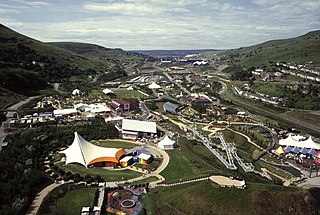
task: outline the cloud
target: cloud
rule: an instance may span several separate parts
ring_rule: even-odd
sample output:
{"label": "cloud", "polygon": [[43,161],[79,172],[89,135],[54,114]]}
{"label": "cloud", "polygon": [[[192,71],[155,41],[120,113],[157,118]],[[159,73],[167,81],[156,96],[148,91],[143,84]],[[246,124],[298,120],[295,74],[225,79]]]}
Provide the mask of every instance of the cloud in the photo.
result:
{"label": "cloud", "polygon": [[159,14],[165,12],[179,12],[177,13],[191,12],[187,9],[182,7],[177,7],[178,4],[180,6],[184,4],[180,3],[176,3],[174,7],[171,7],[175,4],[170,3],[165,5],[165,8],[163,2],[159,5],[159,3],[155,3],[146,1],[145,2],[138,0],[134,1],[130,0],[126,0],[128,1],[113,3],[92,3],[94,2],[89,3],[85,3],[83,6],[84,9],[95,11],[101,11],[121,14],[130,15],[134,15],[138,16],[150,14]]}
{"label": "cloud", "polygon": [[28,2],[23,2],[26,4],[32,6],[49,6],[53,4],[51,4],[46,2],[38,1],[33,1],[35,2],[31,1],[26,1]]}
{"label": "cloud", "polygon": [[[267,40],[297,36],[320,27],[320,15],[318,11],[320,2],[315,0],[307,0],[302,2],[297,0],[286,1],[282,0],[248,0],[244,1],[218,0],[175,0],[108,0],[102,1],[94,0],[90,2],[84,0],[80,2],[76,0],[62,1],[55,1],[51,4],[44,0],[36,1],[8,0],[6,3],[7,7],[0,7],[0,12],[3,23],[27,35],[43,41],[70,41],[96,43],[108,47],[120,47],[126,49],[163,49],[234,48],[259,43]],[[9,9],[13,10],[17,9],[19,13],[6,13],[2,10]],[[42,7],[46,10],[38,10]]]}

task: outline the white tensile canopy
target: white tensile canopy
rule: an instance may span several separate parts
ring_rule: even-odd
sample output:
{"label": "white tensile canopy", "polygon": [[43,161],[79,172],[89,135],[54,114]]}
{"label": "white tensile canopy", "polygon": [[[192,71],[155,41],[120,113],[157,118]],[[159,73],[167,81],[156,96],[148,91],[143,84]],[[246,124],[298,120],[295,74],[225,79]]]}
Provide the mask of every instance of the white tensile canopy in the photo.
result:
{"label": "white tensile canopy", "polygon": [[314,142],[311,136],[309,136],[309,138],[305,140],[301,140],[302,138],[302,136],[295,136],[291,134],[289,134],[289,136],[287,138],[279,140],[279,144],[282,146],[294,146],[302,148],[304,147],[307,148],[313,148],[317,150],[319,150],[320,148],[320,144]]}
{"label": "white tensile canopy", "polygon": [[64,115],[70,115],[79,113],[77,111],[77,109],[71,108],[73,109],[68,109],[54,110],[53,113],[55,116],[59,115],[63,116]]}
{"label": "white tensile canopy", "polygon": [[75,89],[72,91],[72,95],[75,95],[73,96],[78,95],[80,94],[80,90],[79,89]]}
{"label": "white tensile canopy", "polygon": [[150,89],[158,89],[162,87],[154,82],[152,83],[147,87]]}
{"label": "white tensile canopy", "polygon": [[158,143],[158,147],[162,149],[174,149],[175,145],[175,141],[171,140],[167,135]]}
{"label": "white tensile canopy", "polygon": [[61,153],[66,155],[66,164],[73,163],[77,163],[81,164],[86,167],[91,164],[93,163],[91,162],[100,158],[106,158],[103,160],[98,160],[101,161],[105,161],[118,162],[118,158],[126,152],[124,150],[120,148],[106,148],[95,145],[89,142],[84,139],[76,132],[74,134],[74,140],[72,144],[66,149],[60,152]]}
{"label": "white tensile canopy", "polygon": [[110,89],[107,88],[103,90],[103,93],[107,95],[108,94],[114,94],[114,92]]}

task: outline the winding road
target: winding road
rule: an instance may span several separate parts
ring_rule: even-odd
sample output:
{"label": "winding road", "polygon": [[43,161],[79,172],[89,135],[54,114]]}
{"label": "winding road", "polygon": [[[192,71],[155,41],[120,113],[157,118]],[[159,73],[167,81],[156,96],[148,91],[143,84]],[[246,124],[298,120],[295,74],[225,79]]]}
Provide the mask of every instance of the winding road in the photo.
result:
{"label": "winding road", "polygon": [[2,145],[4,140],[7,135],[8,134],[4,132],[5,128],[9,127],[9,124],[12,119],[18,108],[27,103],[33,99],[40,97],[41,96],[31,96],[33,97],[28,97],[28,98],[24,100],[14,104],[8,107],[7,108],[6,118],[8,119],[1,124],[0,131],[0,152],[2,149]]}

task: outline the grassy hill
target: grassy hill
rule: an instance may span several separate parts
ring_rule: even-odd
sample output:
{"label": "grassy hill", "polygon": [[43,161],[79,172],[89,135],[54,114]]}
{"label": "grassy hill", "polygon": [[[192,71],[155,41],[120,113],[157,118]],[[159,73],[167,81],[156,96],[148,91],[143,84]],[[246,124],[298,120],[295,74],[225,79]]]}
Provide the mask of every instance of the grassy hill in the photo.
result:
{"label": "grassy hill", "polygon": [[[18,33],[10,29],[5,26],[0,24],[0,52],[1,54],[0,63],[4,63],[8,64],[13,63],[20,59],[20,63],[31,63],[32,61],[43,62],[47,62],[54,59],[58,62],[63,65],[68,64],[84,69],[95,69],[100,70],[104,67],[109,65],[109,63],[102,60],[96,60],[88,58],[59,47],[44,43],[26,36]],[[18,59],[12,59],[8,58],[11,53],[16,53],[19,57]],[[20,56],[22,54],[28,55],[24,57]]]}
{"label": "grassy hill", "polygon": [[[19,98],[19,95],[30,95],[39,94],[39,91],[49,87],[47,82],[62,82],[64,86],[69,86],[68,90],[74,87],[73,85],[88,87],[93,77],[100,77],[102,82],[125,75],[122,63],[130,60],[134,61],[140,58],[136,56],[132,56],[121,50],[108,49],[100,46],[88,44],[74,43],[64,43],[54,44],[44,43],[21,34],[12,30],[1,24],[0,25],[0,86],[1,90],[0,103],[2,108],[7,104],[16,100],[8,98],[14,93],[14,98]],[[77,83],[71,83],[73,79],[77,79]]]}
{"label": "grassy hill", "polygon": [[252,66],[256,67],[264,65],[268,65],[270,61],[275,62],[279,61],[282,62],[293,62],[297,63],[302,64],[312,61],[314,66],[320,66],[320,30],[316,30],[295,38],[288,39],[274,40],[262,43],[257,45],[246,47],[242,47],[237,49],[229,50],[223,53],[222,54],[233,63],[239,64],[248,67]]}
{"label": "grassy hill", "polygon": [[134,53],[125,51],[121,49],[115,49],[105,48],[105,47],[93,44],[84,43],[72,42],[54,42],[50,43],[47,43],[73,52],[90,58],[103,59],[121,63],[132,64],[136,63],[140,61],[141,61],[141,57],[140,57],[135,54]]}
{"label": "grassy hill", "polygon": [[254,215],[263,214],[269,215],[278,214],[298,215],[299,214],[317,214],[317,206],[315,201],[311,195],[307,191],[296,188],[252,183],[248,183],[248,188],[243,190],[234,188],[222,188],[210,182],[198,182],[200,183],[189,184],[152,190],[142,198],[143,205],[145,209],[146,214],[209,214],[223,215],[234,214],[241,215],[250,214]]}

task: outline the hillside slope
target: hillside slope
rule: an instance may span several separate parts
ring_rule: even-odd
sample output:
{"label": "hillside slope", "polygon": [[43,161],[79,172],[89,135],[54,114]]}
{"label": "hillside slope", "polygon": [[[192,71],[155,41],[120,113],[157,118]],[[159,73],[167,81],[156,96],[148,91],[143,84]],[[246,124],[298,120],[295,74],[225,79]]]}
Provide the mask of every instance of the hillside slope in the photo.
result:
{"label": "hillside slope", "polygon": [[[81,51],[77,50],[69,50],[33,39],[16,32],[1,24],[0,25],[0,86],[1,90],[0,103],[2,107],[11,102],[2,100],[10,95],[10,91],[17,94],[17,99],[21,95],[30,95],[39,94],[39,91],[48,87],[47,82],[63,82],[65,86],[73,88],[73,84],[69,82],[76,76],[77,86],[87,86],[94,77],[104,77],[105,80],[123,76],[125,73],[122,67],[122,62],[112,59],[100,57],[90,54],[91,50],[89,46],[98,47],[94,45],[84,46]],[[125,59],[127,54],[121,50],[114,50],[101,47],[99,48],[105,52],[116,52]]]}
{"label": "hillside slope", "polygon": [[316,30],[295,38],[288,39],[274,40],[252,46],[238,48],[240,49],[228,50],[222,54],[233,63],[240,64],[247,67],[252,66],[258,67],[256,66],[268,65],[269,61],[274,62],[280,61],[287,62],[294,62],[300,64],[304,64],[308,62],[312,62],[316,66],[320,66],[320,30]]}
{"label": "hillside slope", "polygon": [[115,49],[105,48],[105,47],[93,44],[86,43],[72,42],[50,42],[52,43],[48,43],[48,44],[65,49],[84,56],[89,57],[93,57],[99,59],[109,60],[114,62],[118,62],[122,63],[131,64],[138,62],[142,60],[142,58],[134,53],[125,51],[121,49]]}

